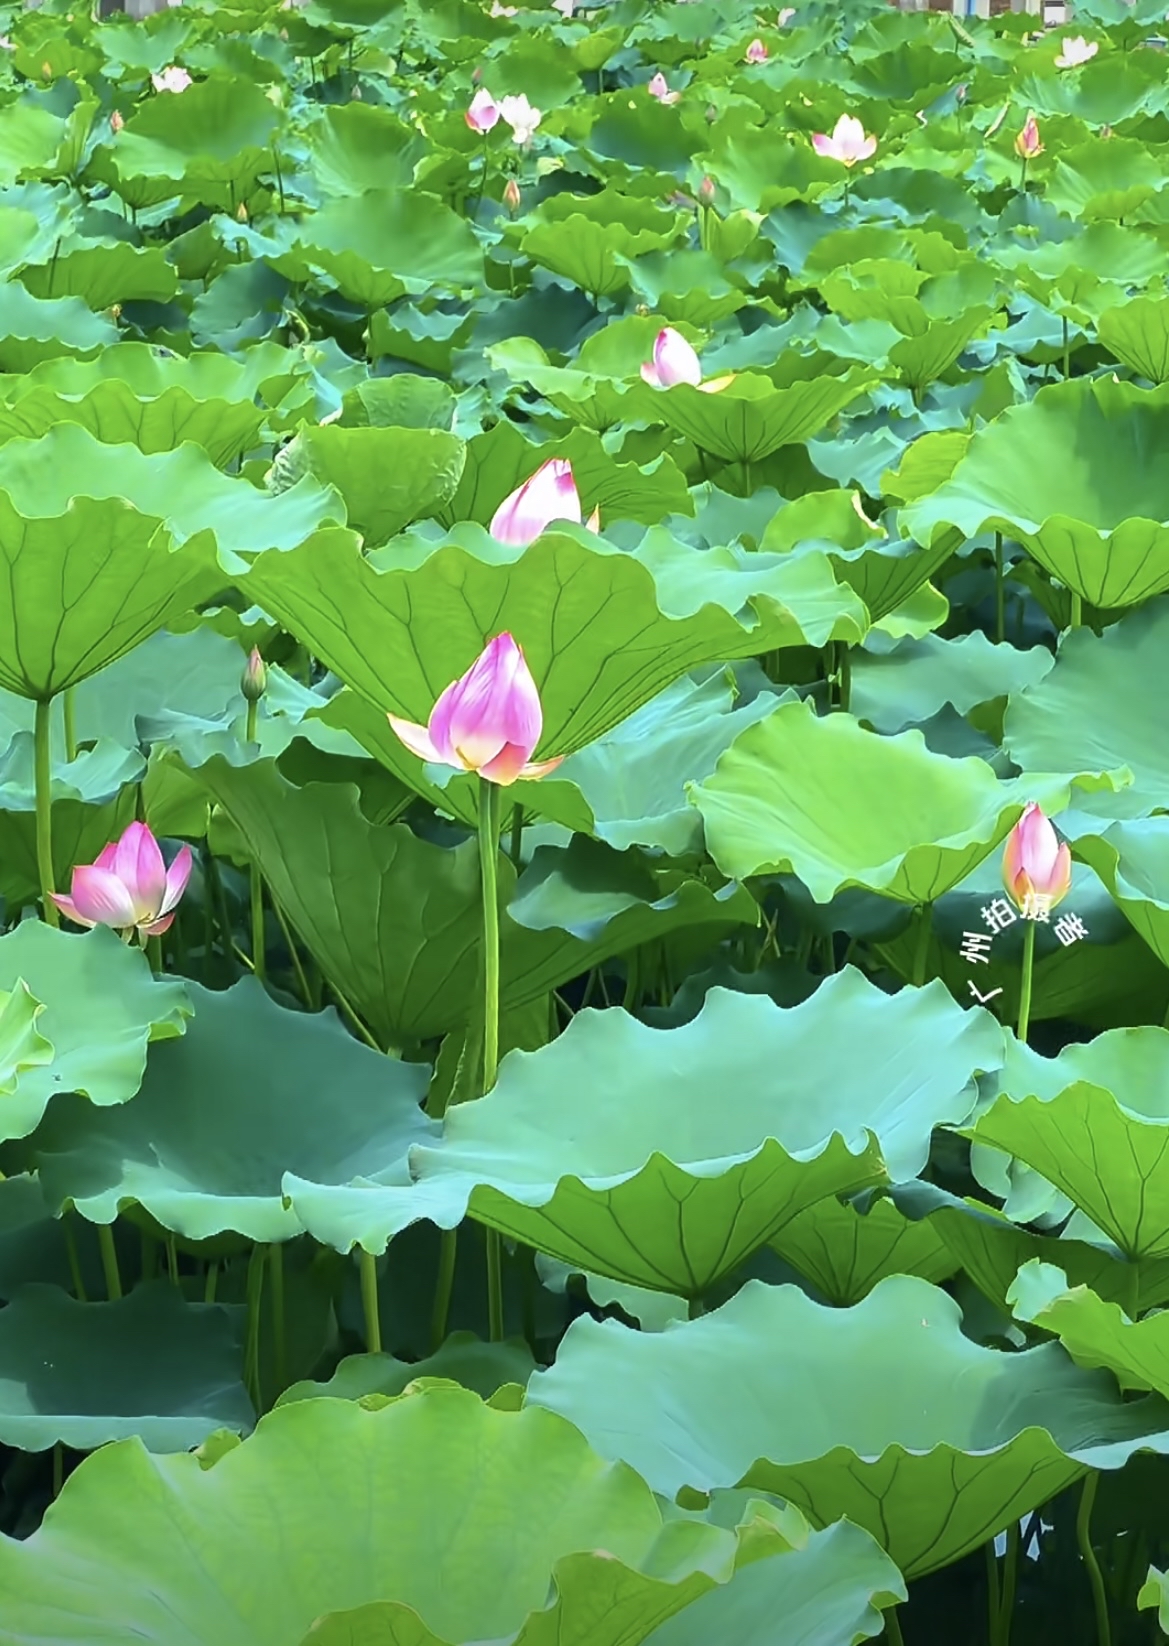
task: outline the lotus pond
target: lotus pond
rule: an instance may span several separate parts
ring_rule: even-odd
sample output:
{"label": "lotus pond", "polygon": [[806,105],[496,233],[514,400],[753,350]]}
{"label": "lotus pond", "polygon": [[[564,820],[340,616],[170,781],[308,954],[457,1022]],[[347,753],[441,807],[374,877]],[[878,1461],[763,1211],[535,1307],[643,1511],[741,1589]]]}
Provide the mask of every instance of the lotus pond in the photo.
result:
{"label": "lotus pond", "polygon": [[904,12],[876,0],[809,0],[776,14],[736,0],[490,5],[471,0],[187,0],[141,22],[53,0],[0,16],[0,1646],[850,1646],[1149,1646],[1169,1633],[1169,105],[1163,0],[1081,0],[1068,26]]}

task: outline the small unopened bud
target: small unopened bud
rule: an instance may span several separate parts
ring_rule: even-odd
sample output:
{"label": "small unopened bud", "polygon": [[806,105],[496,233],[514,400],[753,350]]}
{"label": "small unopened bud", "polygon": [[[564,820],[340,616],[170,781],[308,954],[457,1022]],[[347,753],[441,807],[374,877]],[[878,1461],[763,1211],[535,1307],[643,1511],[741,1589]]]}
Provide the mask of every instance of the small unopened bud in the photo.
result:
{"label": "small unopened bud", "polygon": [[250,217],[245,203],[241,201],[238,206],[235,214],[236,220],[242,223],[246,223]]}
{"label": "small unopened bud", "polygon": [[111,131],[116,135],[123,127],[125,123],[124,117],[118,110],[114,110],[110,116],[109,123]]}
{"label": "small unopened bud", "polygon": [[241,690],[244,697],[249,703],[258,702],[265,692],[267,683],[267,670],[258,648],[253,648],[249,655],[241,680]]}
{"label": "small unopened bud", "polygon": [[514,213],[519,207],[521,203],[521,191],[515,178],[509,178],[503,192],[503,199],[509,210]]}
{"label": "small unopened bud", "polygon": [[704,176],[699,186],[698,193],[699,200],[704,206],[709,206],[714,202],[716,191],[716,186],[712,178],[708,176]]}
{"label": "small unopened bud", "polygon": [[52,78],[53,73],[51,63],[46,59],[41,66],[41,72],[43,77],[47,80]]}

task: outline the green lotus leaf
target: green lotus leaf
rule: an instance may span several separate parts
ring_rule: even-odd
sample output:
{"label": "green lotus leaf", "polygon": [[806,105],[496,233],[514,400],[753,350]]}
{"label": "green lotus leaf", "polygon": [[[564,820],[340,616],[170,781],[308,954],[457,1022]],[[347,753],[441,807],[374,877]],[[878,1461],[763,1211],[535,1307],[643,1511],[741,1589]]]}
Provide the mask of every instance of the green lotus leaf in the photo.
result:
{"label": "green lotus leaf", "polygon": [[272,266],[295,280],[314,267],[324,273],[344,297],[372,311],[407,294],[429,295],[434,288],[456,291],[479,286],[483,278],[482,252],[469,224],[432,195],[410,190],[382,189],[332,200],[304,222],[291,251],[271,257]]}
{"label": "green lotus leaf", "polygon": [[149,1042],[182,1035],[190,1008],[185,987],[176,980],[154,980],[143,954],[128,947],[105,927],[83,934],[66,933],[34,920],[24,922],[0,939],[0,989],[15,990],[21,983],[45,1006],[36,1027],[53,1046],[53,1061],[22,1072],[15,1092],[4,1097],[0,1115],[0,1128],[5,1138],[19,1138],[33,1131],[54,1094],[76,1092],[98,1106],[124,1104],[139,1090]]}
{"label": "green lotus leaf", "polygon": [[22,979],[12,989],[0,990],[0,1098],[10,1097],[22,1072],[51,1063],[54,1054],[54,1047],[37,1029],[37,1020],[43,1012],[43,1006],[32,994]]}
{"label": "green lotus leaf", "polygon": [[[700,1297],[809,1204],[880,1181],[914,1177],[926,1160],[932,1127],[943,1117],[967,1114],[973,1099],[972,1075],[998,1059],[999,1030],[989,1015],[962,1013],[939,986],[890,999],[850,968],[831,978],[803,1005],[783,1012],[768,999],[713,989],[693,1022],[672,1031],[651,1030],[622,1012],[579,1012],[562,1036],[537,1052],[508,1054],[490,1097],[448,1110],[442,1142],[411,1151],[411,1176],[433,1203],[448,1195],[452,1221],[467,1207],[473,1217],[576,1268],[675,1296]],[[401,1198],[369,1187],[367,1224],[401,1215]],[[336,1216],[360,1217],[360,1187],[335,1199]],[[310,1221],[300,1186],[290,1178],[285,1185],[301,1216]],[[708,1104],[713,1082],[725,1094],[717,1107]],[[814,1106],[808,1102],[809,1080],[823,1096]],[[582,1078],[591,1095],[582,1107]]]}
{"label": "green lotus leaf", "polygon": [[[56,885],[68,886],[73,865],[92,862],[109,841],[117,838],[135,816],[134,784],[144,776],[147,765],[138,752],[103,739],[72,762],[53,762],[50,789],[53,803],[53,861]],[[31,731],[18,731],[0,760],[0,893],[16,908],[35,901],[41,891],[36,851],[34,749]]]}
{"label": "green lotus leaf", "polygon": [[386,428],[451,431],[457,412],[457,399],[451,387],[438,379],[399,373],[389,377],[365,379],[343,395],[340,425],[347,428]]}
{"label": "green lotus leaf", "polygon": [[1006,1063],[991,1089],[997,1093],[979,1113],[969,1135],[1019,1158],[1062,1191],[1130,1259],[1169,1256],[1169,1198],[1162,1167],[1169,1141],[1169,1034],[1158,1027],[1110,1030],[1085,1044],[1069,1044],[1056,1058],[1046,1059],[1008,1039]]}
{"label": "green lotus leaf", "polygon": [[329,1398],[366,1401],[371,1407],[403,1394],[409,1384],[420,1378],[440,1378],[459,1383],[487,1400],[505,1383],[525,1385],[536,1364],[527,1345],[520,1341],[487,1344],[470,1332],[455,1332],[433,1354],[418,1362],[405,1362],[385,1354],[352,1355],[344,1359],[326,1382],[303,1381],[287,1389],[278,1399],[277,1406],[308,1399]]}
{"label": "green lotus leaf", "polygon": [[0,284],[0,370],[7,372],[27,372],[43,361],[65,356],[88,359],[117,341],[118,331],[107,318],[93,313],[79,297],[38,298],[17,280]]}
{"label": "green lotus leaf", "polygon": [[34,388],[10,404],[0,405],[0,441],[19,439],[37,440],[62,422],[78,423],[105,445],[133,444],[146,454],[173,450],[185,441],[201,447],[213,464],[221,468],[258,444],[265,413],[248,402],[195,398],[185,388],[171,387],[152,399],[140,398],[122,381],[103,381],[81,396],[66,396],[44,387]]}
{"label": "green lotus leaf", "polygon": [[1023,651],[1005,643],[995,645],[979,630],[952,640],[930,634],[920,639],[904,639],[888,653],[857,652],[852,661],[851,710],[881,733],[893,733],[928,720],[949,704],[962,716],[997,699],[1013,696],[1043,679],[1053,666],[1052,653],[1040,645]]}
{"label": "green lotus leaf", "polygon": [[[254,1435],[205,1468],[195,1455],[153,1457],[135,1440],[108,1446],[72,1473],[53,1515],[29,1542],[0,1542],[0,1576],[6,1597],[6,1626],[18,1634],[51,1628],[63,1646],[93,1641],[95,1630],[129,1629],[161,1640],[177,1626],[199,1630],[217,1612],[222,1646],[285,1646],[296,1641],[409,1640],[413,1646],[455,1646],[487,1637],[520,1646],[589,1640],[593,1646],[635,1646],[666,1619],[760,1554],[786,1560],[783,1533],[748,1525],[738,1534],[703,1522],[664,1521],[649,1489],[632,1471],[602,1463],[572,1426],[546,1411],[497,1412],[466,1390],[433,1387],[374,1411],[333,1399],[284,1405],[262,1420]],[[303,1553],[304,1505],[314,1505],[314,1558],[287,1558],[293,1546]],[[515,1525],[529,1528],[518,1552]],[[189,1558],[192,1538],[202,1550],[198,1562]]]}
{"label": "green lotus leaf", "polygon": [[981,332],[994,311],[990,307],[981,305],[966,310],[953,318],[928,318],[922,329],[913,333],[894,345],[889,351],[888,360],[918,396],[932,383],[939,379],[958,359],[975,336]]}
{"label": "green lotus leaf", "polygon": [[445,430],[398,428],[346,428],[334,425],[304,430],[300,437],[311,473],[324,485],[333,487],[345,501],[348,522],[371,545],[382,544],[418,519],[432,517],[454,494],[462,474],[466,449],[463,441]]}
{"label": "green lotus leaf", "polygon": [[1154,1396],[1133,1404],[1121,1401],[1110,1376],[1077,1368],[1056,1344],[1012,1355],[981,1347],[962,1334],[960,1309],[949,1296],[916,1277],[894,1275],[848,1311],[817,1305],[794,1286],[771,1288],[751,1280],[728,1304],[704,1318],[644,1334],[582,1317],[571,1325],[552,1368],[531,1378],[527,1403],[567,1416],[602,1454],[628,1461],[663,1495],[735,1485],[779,1494],[822,1527],[844,1516],[871,1532],[908,1579],[946,1566],[1036,1508],[1091,1468],[1117,1469],[1142,1447],[1169,1452],[1169,1404]]}
{"label": "green lotus leaf", "polygon": [[1156,705],[1160,681],[1166,679],[1165,649],[1169,639],[1169,602],[1157,601],[1107,627],[1099,638],[1086,628],[1063,635],[1056,664],[1044,678],[1011,698],[1004,719],[1004,745],[1017,765],[1036,771],[1129,769],[1133,787],[1120,799],[1130,814],[1138,815],[1169,806],[1169,766]]}
{"label": "green lotus leaf", "polygon": [[408,187],[413,181],[414,168],[426,154],[428,146],[421,134],[386,107],[371,107],[361,102],[321,107],[306,134],[311,149],[312,167],[325,199],[394,187]]}
{"label": "green lotus leaf", "polygon": [[1169,1572],[1163,1572],[1150,1565],[1147,1578],[1137,1596],[1136,1605],[1139,1610],[1157,1609],[1159,1626],[1163,1632],[1169,1634]]}
{"label": "green lotus leaf", "polygon": [[694,442],[700,449],[729,462],[749,463],[760,461],[783,446],[803,442],[823,429],[841,410],[864,394],[875,382],[875,373],[859,368],[837,375],[827,372],[779,387],[762,374],[743,372],[724,387],[712,393],[683,383],[661,391],[642,385],[633,390],[639,417],[665,424]]}
{"label": "green lotus leaf", "polygon": [[766,719],[742,732],[720,759],[713,774],[690,791],[703,818],[708,849],[723,873],[742,879],[762,873],[795,872],[817,902],[825,903],[847,886],[863,886],[908,904],[930,903],[964,879],[1003,840],[1021,813],[1021,803],[982,760],[972,757],[959,760],[933,754],[917,730],[883,738],[862,730],[858,721],[843,713],[818,718],[809,702],[783,703]]}
{"label": "green lotus leaf", "polygon": [[84,397],[98,384],[111,380],[126,384],[138,399],[152,400],[175,388],[182,389],[193,401],[220,400],[273,407],[306,378],[308,367],[304,354],[267,341],[246,348],[234,356],[208,351],[179,356],[142,343],[117,342],[90,361],[62,358],[41,363],[24,379],[4,385],[4,398],[13,404],[26,394],[44,388],[67,397]]}
{"label": "green lotus leaf", "polygon": [[[628,414],[630,381],[642,360],[647,359],[652,351],[654,321],[648,321],[631,334],[626,330],[628,359],[604,361],[611,369],[602,371],[600,361],[588,368],[584,351],[570,366],[555,366],[541,347],[530,338],[518,337],[498,342],[487,351],[493,368],[505,372],[512,381],[528,385],[573,421],[601,432],[618,425]],[[616,322],[590,340],[596,342],[628,322]]]}
{"label": "green lotus leaf", "polygon": [[53,169],[66,135],[67,122],[42,104],[27,98],[7,103],[0,111],[0,181],[8,188],[23,176],[32,176]]}
{"label": "green lotus leaf", "polygon": [[[230,1231],[260,1242],[284,1241],[300,1233],[302,1225],[282,1201],[281,1180],[285,1169],[344,1184],[368,1173],[403,1172],[407,1148],[436,1134],[419,1107],[430,1075],[426,1065],[387,1060],[354,1039],[333,1013],[308,1015],[280,1008],[248,977],[223,994],[188,985],[194,1018],[183,1037],[152,1048],[139,1093],[132,1102],[100,1109],[78,1096],[60,1096],[23,1148],[36,1164],[47,1202],[56,1214],[73,1205],[91,1222],[110,1223],[127,1204],[141,1206],[162,1228],[196,1242]],[[321,1094],[343,1080],[347,1097],[343,1114],[322,1103]]]}
{"label": "green lotus leaf", "polygon": [[[443,688],[474,661],[489,636],[509,628],[520,641],[541,694],[545,730],[537,755],[570,753],[600,736],[682,674],[704,663],[751,655],[772,647],[863,633],[863,614],[851,591],[839,590],[824,560],[791,561],[733,550],[697,551],[662,533],[631,554],[599,540],[552,531],[524,550],[504,547],[465,526],[451,543],[392,548],[373,560],[363,557],[350,533],[322,532],[299,550],[258,556],[240,579],[250,594],[374,707],[424,724]],[[374,750],[399,772],[421,772],[421,762],[404,751],[393,755]]]}
{"label": "green lotus leaf", "polygon": [[1169,380],[1169,299],[1141,297],[1107,309],[1100,317],[1097,327],[1098,339],[1114,356],[1142,376],[1158,386]]}
{"label": "green lotus leaf", "polygon": [[1110,610],[1135,605],[1169,588],[1169,488],[1162,484],[1160,467],[1148,457],[1169,437],[1169,393],[1104,379],[1082,378],[1040,390],[1033,401],[1012,407],[976,433],[949,480],[935,493],[906,507],[902,520],[911,536],[928,543],[943,525],[956,526],[969,538],[993,527],[1015,536],[1052,575],[1091,604]]}
{"label": "green lotus leaf", "polygon": [[1103,1367],[1113,1373],[1123,1390],[1153,1391],[1164,1396],[1169,1390],[1169,1313],[1161,1311],[1141,1321],[1132,1320],[1118,1304],[1100,1298],[1087,1285],[1069,1286],[1068,1277],[1056,1266],[1034,1259],[1021,1268],[1007,1298],[1017,1319],[1058,1336],[1078,1366]]}
{"label": "green lotus leaf", "polygon": [[59,1442],[81,1451],[134,1436],[152,1453],[186,1452],[220,1428],[246,1432],[254,1422],[253,1407],[240,1380],[243,1355],[233,1311],[220,1306],[187,1303],[170,1283],[155,1282],[111,1303],[80,1303],[55,1286],[32,1284],[17,1290],[0,1313],[0,1437],[6,1445],[41,1452]]}
{"label": "green lotus leaf", "polygon": [[138,248],[121,241],[109,241],[99,244],[86,242],[73,246],[66,245],[52,261],[26,267],[21,274],[22,283],[39,299],[63,299],[71,296],[81,298],[92,310],[108,309],[111,305],[134,301],[166,302],[178,293],[177,273],[160,247]]}
{"label": "green lotus leaf", "polygon": [[1143,204],[1165,185],[1165,173],[1144,144],[1133,139],[1118,138],[1101,144],[1098,139],[1066,148],[1055,158],[1045,182],[1045,198],[1060,211],[1086,222],[1100,217],[1120,221],[1134,216]]}
{"label": "green lotus leaf", "polygon": [[828,1198],[797,1214],[771,1242],[775,1251],[815,1286],[825,1300],[842,1307],[857,1303],[889,1274],[912,1274],[936,1284],[950,1277],[960,1265],[935,1227],[927,1220],[913,1221],[902,1214],[891,1200],[879,1196],[863,1214],[854,1203]]}
{"label": "green lotus leaf", "polygon": [[1086,834],[1074,841],[1074,856],[1094,869],[1127,919],[1163,963],[1169,965],[1169,819],[1162,815],[1113,824],[1098,835]]}
{"label": "green lotus leaf", "polygon": [[594,298],[611,296],[629,285],[629,261],[650,253],[664,251],[680,239],[684,221],[679,213],[665,211],[652,202],[609,188],[594,196],[559,194],[547,198],[519,244],[524,255],[573,283]]}

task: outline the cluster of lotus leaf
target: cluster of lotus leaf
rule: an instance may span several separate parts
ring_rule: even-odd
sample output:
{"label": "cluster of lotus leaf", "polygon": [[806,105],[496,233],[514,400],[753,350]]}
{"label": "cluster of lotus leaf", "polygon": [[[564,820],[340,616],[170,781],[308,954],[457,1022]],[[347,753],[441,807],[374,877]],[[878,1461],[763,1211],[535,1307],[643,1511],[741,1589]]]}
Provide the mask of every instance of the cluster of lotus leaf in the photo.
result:
{"label": "cluster of lotus leaf", "polygon": [[[804,0],[778,14],[744,0],[183,0],[142,21],[47,0],[0,9],[0,1640],[4,1646],[195,1646],[842,1646],[874,1636],[933,1642],[1149,1641],[1169,1611],[1169,969],[1169,89],[1163,0],[1079,0],[1069,26],[902,11],[882,0]],[[501,633],[522,645],[544,716],[535,758],[556,768],[501,787],[499,1078],[485,1097],[478,777],[411,753],[389,719],[424,727],[439,695]],[[165,906],[85,930],[53,901],[136,822],[173,868]],[[1002,845],[1033,800],[1071,848],[1072,886],[1057,912],[1028,924],[1002,888]],[[571,509],[517,540],[509,497],[550,459],[575,489]]]}

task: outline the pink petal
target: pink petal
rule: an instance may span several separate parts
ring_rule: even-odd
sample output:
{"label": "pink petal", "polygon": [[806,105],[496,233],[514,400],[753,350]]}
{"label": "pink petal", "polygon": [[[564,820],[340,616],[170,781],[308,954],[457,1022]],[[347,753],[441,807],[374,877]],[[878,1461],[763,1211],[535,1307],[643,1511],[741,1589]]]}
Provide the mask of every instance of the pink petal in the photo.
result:
{"label": "pink petal", "polygon": [[77,924],[87,927],[92,927],[97,923],[81,914],[74,903],[72,898],[65,894],[52,893],[51,896],[53,901],[69,919]]}
{"label": "pink petal", "polygon": [[547,461],[526,481],[508,496],[495,512],[489,528],[491,534],[499,543],[526,548],[555,520],[581,521],[581,508],[570,464],[567,460],[554,458]]}
{"label": "pink petal", "polygon": [[811,136],[811,142],[815,152],[823,157],[836,158],[836,147],[831,137],[823,133],[816,133]]}
{"label": "pink petal", "polygon": [[177,906],[183,895],[192,872],[193,860],[189,846],[183,844],[166,872],[165,891],[163,899],[158,911],[161,916],[169,916]]}
{"label": "pink petal", "polygon": [[403,744],[420,759],[430,763],[449,764],[434,746],[427,728],[390,714],[387,717],[392,728]]}
{"label": "pink petal", "polygon": [[135,921],[147,916],[153,917],[160,912],[167,887],[166,865],[154,836],[147,826],[139,822],[133,822],[126,829],[117,843],[112,872],[122,883],[136,910]]}
{"label": "pink petal", "polygon": [[510,785],[519,777],[525,766],[526,750],[514,744],[506,744],[492,759],[479,767],[479,775],[486,780],[503,786]]}
{"label": "pink petal", "polygon": [[654,363],[659,381],[667,387],[681,382],[696,385],[701,382],[702,373],[700,363],[696,352],[681,334],[671,327],[665,327],[658,333],[654,346]]}
{"label": "pink petal", "polygon": [[640,368],[641,376],[646,383],[655,388],[665,388],[667,385],[661,381],[656,366],[651,362],[643,362]]}
{"label": "pink petal", "polygon": [[115,873],[115,867],[118,845],[118,841],[112,841],[102,849],[95,861],[95,866]]}
{"label": "pink petal", "polygon": [[502,754],[507,743],[521,749],[520,764],[528,758],[542,731],[542,715],[538,692],[522,652],[512,636],[505,632],[491,641],[469,670],[442,695],[430,717],[429,730],[436,748],[451,751],[462,766],[481,771]]}
{"label": "pink petal", "polygon": [[532,762],[527,764],[520,770],[519,777],[527,779],[539,779],[552,771],[562,763],[564,756],[558,756],[539,762]]}
{"label": "pink petal", "polygon": [[137,909],[128,889],[116,875],[92,865],[75,867],[72,877],[71,894],[74,907],[86,923],[105,925],[120,929],[135,925],[137,920]]}
{"label": "pink petal", "polygon": [[175,915],[173,911],[162,916],[155,921],[140,928],[149,936],[160,935],[168,930],[173,922]]}

